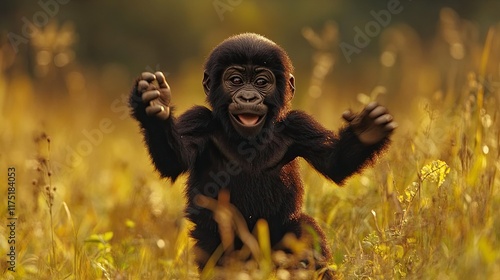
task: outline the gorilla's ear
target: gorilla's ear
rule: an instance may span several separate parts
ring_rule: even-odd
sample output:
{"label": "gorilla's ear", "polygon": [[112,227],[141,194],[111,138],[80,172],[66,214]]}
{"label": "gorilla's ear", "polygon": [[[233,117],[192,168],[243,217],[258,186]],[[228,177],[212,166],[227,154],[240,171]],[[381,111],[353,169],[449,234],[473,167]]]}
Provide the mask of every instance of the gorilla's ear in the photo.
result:
{"label": "gorilla's ear", "polygon": [[210,81],[209,75],[207,71],[204,71],[204,74],[202,84],[206,95],[208,96],[210,91],[210,85],[209,87]]}
{"label": "gorilla's ear", "polygon": [[289,74],[289,78],[288,83],[290,87],[292,95],[293,97],[295,90],[295,79],[293,75],[291,74]]}

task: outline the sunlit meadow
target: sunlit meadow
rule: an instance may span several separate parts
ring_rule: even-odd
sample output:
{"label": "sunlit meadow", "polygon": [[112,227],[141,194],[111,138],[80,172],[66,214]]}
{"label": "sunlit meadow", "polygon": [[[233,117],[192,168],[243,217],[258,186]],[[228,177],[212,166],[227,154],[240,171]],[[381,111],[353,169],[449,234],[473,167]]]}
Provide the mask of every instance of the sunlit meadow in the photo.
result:
{"label": "sunlit meadow", "polygon": [[[320,43],[336,45],[340,39],[334,22],[326,23],[323,33],[304,27],[303,36],[315,50],[313,74],[301,78],[302,84],[310,84],[294,99],[294,107],[311,113],[332,130],[342,125],[340,115],[347,106],[357,110],[372,100],[378,100],[389,108],[399,123],[392,145],[373,167],[354,177],[341,187],[329,182],[305,163],[300,164],[306,191],[304,211],[314,216],[325,230],[334,255],[330,267],[339,279],[493,279],[500,274],[500,115],[500,25],[492,26],[484,38],[477,35],[474,25],[460,18],[450,9],[443,9],[438,34],[430,44],[423,44],[409,26],[398,25],[385,29],[378,40],[381,46],[380,61],[370,61],[368,69],[380,77],[379,84],[366,85],[367,92],[327,96],[323,91],[339,88],[328,80],[328,74],[343,57],[341,52],[323,50]],[[48,25],[38,39],[34,38],[32,50],[36,58],[32,71],[46,79],[46,83],[34,82],[26,69],[18,67],[8,75],[0,71],[0,167],[3,194],[7,192],[5,174],[10,166],[16,169],[16,272],[9,271],[6,255],[10,246],[7,242],[8,227],[0,227],[1,270],[5,279],[195,279],[199,277],[190,249],[192,242],[187,235],[191,226],[183,217],[185,176],[174,183],[159,179],[150,163],[136,124],[128,116],[126,99],[130,85],[120,68],[111,66],[98,75],[80,66],[71,49],[74,32],[70,25]],[[266,256],[249,265],[238,265],[215,274],[228,279],[311,279],[322,273],[297,270],[270,269],[280,256],[271,254],[264,241],[258,249]],[[204,102],[200,83],[197,77],[174,82],[172,99],[180,104],[178,111]],[[11,49],[5,44],[0,50],[0,66],[4,69],[13,65]],[[112,88],[119,88],[124,95],[110,98],[102,92]],[[7,201],[2,194],[0,217],[7,217]],[[176,89],[196,93],[191,96],[175,95]],[[105,80],[124,80],[124,84],[107,84]],[[40,96],[40,90],[50,94],[50,102]],[[54,37],[63,38],[52,50]],[[265,240],[265,227],[256,240]],[[216,276],[208,270],[202,276],[208,278]],[[54,81],[54,75],[63,76],[62,80]]]}

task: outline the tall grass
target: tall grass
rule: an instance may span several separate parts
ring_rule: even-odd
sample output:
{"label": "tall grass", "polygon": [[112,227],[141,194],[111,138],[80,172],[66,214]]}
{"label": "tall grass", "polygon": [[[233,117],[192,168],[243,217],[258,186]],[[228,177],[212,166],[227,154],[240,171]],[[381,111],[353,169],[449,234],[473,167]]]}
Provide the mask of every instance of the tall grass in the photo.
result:
{"label": "tall grass", "polygon": [[[306,164],[302,163],[302,173],[306,187],[304,211],[314,216],[325,230],[334,253],[331,265],[339,279],[493,279],[500,274],[500,181],[500,123],[498,110],[500,103],[500,26],[492,27],[483,42],[470,39],[471,25],[449,10],[443,10],[439,27],[440,34],[430,46],[424,47],[407,26],[393,26],[381,34],[382,64],[370,66],[374,73],[381,73],[380,85],[366,85],[376,89],[370,94],[359,94],[357,100],[345,101],[358,107],[370,100],[378,98],[395,114],[400,126],[393,138],[393,145],[374,167],[351,179],[345,187],[338,187],[324,179]],[[17,207],[17,272],[7,272],[5,262],[0,262],[5,279],[195,279],[199,276],[190,252],[191,242],[187,233],[191,225],[183,219],[184,198],[182,191],[185,177],[173,184],[159,180],[153,171],[134,123],[109,112],[109,101],[96,96],[91,106],[84,106],[78,97],[58,97],[64,101],[52,105],[37,99],[33,81],[22,70],[9,77],[1,76],[6,86],[2,89],[3,101],[0,164],[2,171],[13,164],[18,170]],[[258,275],[275,279],[308,279],[315,274],[280,270],[258,274],[256,270],[284,257],[267,253],[265,226],[261,227],[256,238],[263,253],[260,263],[247,265],[228,274],[245,279]],[[79,131],[97,126],[103,118],[110,118],[116,128],[79,161],[67,161],[68,147],[75,148],[84,138]],[[326,124],[332,119],[329,97],[323,94],[324,104],[313,104]],[[315,87],[328,83],[323,72],[315,81]],[[0,213],[6,218],[6,202],[2,199]],[[8,250],[3,237],[0,241],[1,253]],[[0,226],[0,236],[7,236],[6,228]],[[396,63],[387,63],[387,56],[395,58]],[[308,103],[295,105],[311,110]],[[16,92],[16,96],[7,96],[8,92]],[[53,106],[58,112],[47,111]]]}

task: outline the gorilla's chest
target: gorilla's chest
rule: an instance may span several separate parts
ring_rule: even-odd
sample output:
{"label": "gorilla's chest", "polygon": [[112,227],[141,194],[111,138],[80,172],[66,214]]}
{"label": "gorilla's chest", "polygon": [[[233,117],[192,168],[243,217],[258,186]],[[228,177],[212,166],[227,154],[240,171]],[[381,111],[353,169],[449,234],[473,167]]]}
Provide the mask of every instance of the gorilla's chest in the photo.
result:
{"label": "gorilla's chest", "polygon": [[217,169],[227,169],[229,164],[232,169],[238,170],[238,173],[245,173],[254,174],[259,173],[259,176],[272,171],[277,172],[286,164],[290,161],[285,158],[289,146],[285,140],[271,134],[265,137],[260,137],[253,139],[247,139],[236,141],[232,141],[219,137],[212,137],[210,142],[205,152],[202,160],[208,162]]}
{"label": "gorilla's chest", "polygon": [[[295,162],[286,161],[285,156],[287,149],[285,145],[272,142],[260,146],[250,142],[243,142],[236,146],[223,146],[221,142],[211,144],[199,157],[190,175],[191,187],[197,188],[196,192],[210,197],[217,198],[221,190],[225,189],[229,191],[231,203],[236,206],[246,218],[253,217],[270,217],[283,210],[284,204],[294,205],[302,193],[300,180]],[[293,212],[292,208],[284,212]]]}

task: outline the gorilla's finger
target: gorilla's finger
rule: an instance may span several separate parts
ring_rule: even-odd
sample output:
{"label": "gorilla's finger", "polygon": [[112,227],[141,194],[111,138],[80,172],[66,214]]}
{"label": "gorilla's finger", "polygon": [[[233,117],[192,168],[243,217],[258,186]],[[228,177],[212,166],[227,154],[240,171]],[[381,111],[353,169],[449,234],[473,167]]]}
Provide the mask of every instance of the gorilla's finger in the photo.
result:
{"label": "gorilla's finger", "polygon": [[388,131],[392,132],[394,130],[398,127],[398,124],[397,123],[392,121],[392,122],[389,123],[384,126],[385,130]]}
{"label": "gorilla's finger", "polygon": [[169,89],[169,86],[163,73],[159,71],[157,72],[155,72],[155,76],[160,88],[165,88]]}
{"label": "gorilla's finger", "polygon": [[373,119],[375,119],[385,114],[387,114],[387,109],[385,107],[381,106],[378,106],[372,110],[371,111],[369,114],[369,117]]}
{"label": "gorilla's finger", "polygon": [[146,107],[146,114],[150,116],[153,116],[165,110],[164,106],[158,105],[153,105],[155,106],[150,106]]}
{"label": "gorilla's finger", "polygon": [[147,91],[142,94],[142,101],[145,103],[147,103],[159,97],[160,96],[160,92],[157,90],[153,90],[151,91]]}
{"label": "gorilla's finger", "polygon": [[163,120],[165,120],[169,118],[170,114],[170,107],[167,107],[161,106],[161,111],[155,115],[157,116],[157,117]]}
{"label": "gorilla's finger", "polygon": [[385,114],[375,119],[374,123],[378,125],[386,124],[392,121],[393,120],[393,116],[389,114]]}
{"label": "gorilla's finger", "polygon": [[372,102],[368,104],[359,115],[360,118],[362,119],[367,115],[371,113],[378,105],[378,103],[376,102]]}
{"label": "gorilla's finger", "polygon": [[365,107],[365,110],[370,111],[377,107],[378,106],[379,106],[377,102],[375,101],[371,102]]}
{"label": "gorilla's finger", "polygon": [[137,85],[138,90],[142,93],[143,92],[148,88],[149,83],[145,80],[140,80]]}
{"label": "gorilla's finger", "polygon": [[356,116],[353,112],[349,110],[345,110],[347,111],[343,112],[342,116],[345,121],[350,122],[354,120]]}
{"label": "gorilla's finger", "polygon": [[146,82],[151,82],[155,80],[156,78],[154,74],[149,72],[143,72],[141,75],[142,79],[148,81]]}

